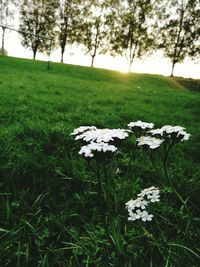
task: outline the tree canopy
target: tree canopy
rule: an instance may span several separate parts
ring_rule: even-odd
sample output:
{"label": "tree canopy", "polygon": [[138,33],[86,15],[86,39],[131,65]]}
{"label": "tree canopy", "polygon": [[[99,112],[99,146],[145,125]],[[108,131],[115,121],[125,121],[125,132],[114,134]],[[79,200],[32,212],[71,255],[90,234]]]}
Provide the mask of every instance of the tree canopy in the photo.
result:
{"label": "tree canopy", "polygon": [[21,15],[20,28],[22,36],[22,42],[23,46],[31,48],[33,52],[33,58],[35,59],[37,51],[44,52],[48,53],[50,45],[53,45],[55,42],[55,34],[54,30],[56,22],[56,10],[58,7],[58,1],[52,0],[24,0],[21,9]]}

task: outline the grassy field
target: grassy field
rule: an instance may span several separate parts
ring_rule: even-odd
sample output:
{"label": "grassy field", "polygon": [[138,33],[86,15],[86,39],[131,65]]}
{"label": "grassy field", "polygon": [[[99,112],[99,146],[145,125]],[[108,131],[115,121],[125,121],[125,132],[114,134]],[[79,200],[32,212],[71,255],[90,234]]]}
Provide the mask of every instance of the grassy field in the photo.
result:
{"label": "grassy field", "polygon": [[[138,267],[142,266],[163,267],[176,266],[195,267],[199,266],[199,211],[200,141],[200,92],[187,90],[178,80],[157,75],[137,74],[123,74],[115,71],[52,63],[50,71],[44,62],[4,57],[0,57],[0,252],[0,266],[22,267],[26,266],[77,267],[102,267],[115,266]],[[182,126],[192,135],[189,141],[178,144],[171,155],[169,167],[174,186],[184,201],[184,205],[175,195],[170,185],[163,185],[162,180],[154,170],[145,154],[140,151],[132,167],[132,171],[125,182],[126,196],[120,207],[124,235],[118,241],[122,243],[123,249],[119,250],[114,249],[109,240],[115,232],[110,225],[111,234],[106,233],[104,222],[104,207],[90,180],[94,178],[91,167],[78,153],[79,146],[69,135],[73,129],[83,125],[94,125],[101,128],[126,128],[128,123],[137,120],[152,122],[158,127],[168,124]],[[153,185],[162,188],[161,200],[156,210],[155,221],[144,223],[128,222],[123,203],[136,196],[140,189]],[[122,179],[127,165],[126,151],[124,157],[119,161]],[[129,143],[125,143],[124,150],[129,147]]]}

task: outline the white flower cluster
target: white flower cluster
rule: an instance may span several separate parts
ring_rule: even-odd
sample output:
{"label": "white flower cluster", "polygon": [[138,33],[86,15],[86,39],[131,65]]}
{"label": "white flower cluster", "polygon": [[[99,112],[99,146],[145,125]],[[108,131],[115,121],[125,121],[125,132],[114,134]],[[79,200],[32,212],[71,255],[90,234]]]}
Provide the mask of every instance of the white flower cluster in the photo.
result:
{"label": "white flower cluster", "polygon": [[159,147],[162,143],[164,140],[159,139],[154,137],[147,136],[143,136],[141,137],[136,139],[136,142],[137,140],[139,146],[147,146],[151,149],[155,149]]}
{"label": "white flower cluster", "polygon": [[132,199],[125,204],[129,214],[128,220],[130,221],[134,221],[140,219],[143,221],[151,221],[153,217],[153,215],[148,213],[145,208],[149,205],[148,204],[152,202],[152,203],[159,202],[160,200],[160,193],[159,189],[153,186],[152,187],[144,189],[137,195],[138,197],[137,199],[133,200]]}
{"label": "white flower cluster", "polygon": [[[149,123],[138,120],[138,121],[129,123],[128,126],[131,130],[123,129],[99,129],[94,126],[81,126],[75,129],[70,135],[75,136],[75,140],[81,140],[89,144],[82,147],[79,153],[87,157],[94,157],[93,151],[104,152],[109,152],[107,151],[113,152],[117,150],[116,146],[113,145],[113,142],[119,141],[129,137],[129,133],[136,131],[136,138],[137,134],[141,133],[141,130],[149,130],[152,136],[142,136],[136,139],[138,146],[142,146],[147,147],[151,149],[155,149],[161,146],[162,143],[169,137],[176,140],[181,141],[188,140],[190,136],[185,130],[185,128],[180,126],[176,126],[166,125],[159,129],[151,129],[154,127],[154,123]],[[155,138],[157,137],[161,137],[164,139]]]}
{"label": "white flower cluster", "polygon": [[94,130],[98,129],[94,126],[81,126],[75,129],[74,130],[70,135],[77,135],[81,134],[86,131],[90,130]]}
{"label": "white flower cluster", "polygon": [[124,129],[94,129],[83,132],[83,133],[76,136],[75,139],[75,140],[79,140],[81,139],[87,142],[97,142],[97,143],[101,142],[105,142],[105,143],[118,140],[122,140],[129,136],[128,131]]}
{"label": "white flower cluster", "polygon": [[112,142],[122,140],[129,136],[129,130],[121,129],[98,129],[94,126],[81,126],[78,128],[74,129],[74,131],[70,134],[74,136],[75,136],[75,140],[82,140],[89,144],[83,146],[79,152],[79,154],[83,155],[86,157],[92,157],[94,156],[94,152],[105,152],[103,153],[110,152],[115,152],[118,148],[108,142]]}
{"label": "white flower cluster", "polygon": [[142,190],[141,193],[136,196],[143,198],[145,198],[146,197],[149,201],[153,203],[155,202],[159,202],[160,201],[159,197],[160,199],[160,194],[159,189],[154,187],[153,185],[152,187],[148,188]]}
{"label": "white flower cluster", "polygon": [[178,126],[177,126],[166,125],[159,129],[149,130],[151,131],[149,131],[152,135],[166,137],[164,136],[168,136],[172,138],[174,137],[179,139],[181,141],[185,141],[189,139],[191,135],[186,132],[184,127]]}
{"label": "white flower cluster", "polygon": [[132,130],[135,128],[139,128],[143,130],[150,129],[151,129],[155,126],[154,125],[153,123],[149,123],[143,122],[139,120],[139,121],[134,122],[130,122],[127,126]]}
{"label": "white flower cluster", "polygon": [[114,152],[118,149],[113,145],[110,145],[106,143],[103,142],[99,143],[91,142],[93,143],[91,143],[87,145],[83,146],[79,152],[79,154],[84,155],[86,157],[93,157],[94,155],[95,150],[97,152]]}

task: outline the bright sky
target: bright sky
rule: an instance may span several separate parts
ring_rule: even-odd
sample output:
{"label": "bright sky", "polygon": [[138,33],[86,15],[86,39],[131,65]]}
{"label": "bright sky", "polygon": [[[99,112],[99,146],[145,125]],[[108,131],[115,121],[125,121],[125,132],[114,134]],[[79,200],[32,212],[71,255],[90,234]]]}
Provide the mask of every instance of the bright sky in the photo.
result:
{"label": "bright sky", "polygon": [[[163,57],[162,52],[158,52],[152,56],[142,60],[137,60],[137,59],[133,62],[132,71],[135,72],[146,73],[159,74],[169,76],[171,71],[171,65],[169,60]],[[21,57],[26,58],[32,58],[32,52],[29,50],[22,47],[20,43],[20,37],[18,33],[11,31],[7,31],[6,34],[5,47],[8,52],[9,56]],[[128,66],[125,58],[119,57],[114,58],[110,56],[98,55],[95,60],[94,67],[104,68],[118,70],[123,72],[127,72]],[[82,65],[86,66],[90,66],[91,62],[91,59],[89,55],[85,55],[83,51],[79,48],[76,47],[72,48],[67,46],[66,51],[64,58],[65,63]],[[200,60],[196,63],[188,60],[181,64],[177,64],[175,68],[174,75],[177,76],[196,78],[200,79]],[[53,51],[51,57],[51,61],[60,62],[60,52],[58,48],[57,50]],[[36,59],[44,60],[48,60],[48,57],[42,54],[38,53]],[[1,42],[1,36],[0,39]]]}

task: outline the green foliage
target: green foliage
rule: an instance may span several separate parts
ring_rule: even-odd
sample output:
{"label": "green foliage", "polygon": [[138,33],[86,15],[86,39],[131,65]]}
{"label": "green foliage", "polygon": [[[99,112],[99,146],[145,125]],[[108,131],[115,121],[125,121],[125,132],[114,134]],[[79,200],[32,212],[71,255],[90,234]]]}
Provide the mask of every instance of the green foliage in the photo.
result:
{"label": "green foliage", "polygon": [[[155,75],[135,74],[124,74],[112,71],[67,65],[53,64],[50,72],[46,68],[46,63],[5,57],[0,57],[0,199],[0,266],[48,266],[91,267],[124,266],[128,267],[137,266],[199,266],[198,238],[199,234],[199,200],[200,120],[200,94],[178,88],[170,79]],[[130,223],[122,217],[118,218],[123,228],[117,229],[117,223],[109,224],[110,237],[106,233],[105,220],[105,205],[97,192],[96,182],[91,164],[87,164],[77,153],[79,147],[69,135],[73,128],[83,125],[92,125],[111,128],[126,127],[126,123],[137,119],[152,122],[159,126],[166,124],[186,126],[187,132],[192,134],[191,140],[176,147],[170,159],[170,168],[169,175],[192,215],[190,221],[184,205],[176,196],[169,185],[161,195],[161,201],[154,211],[155,220],[146,224]],[[127,142],[122,145],[123,154],[118,161],[118,167],[121,172],[120,183],[124,180],[125,197],[119,199],[118,194],[120,213],[125,214],[124,203],[137,195],[141,188],[153,185],[159,186],[163,184],[163,180],[153,169],[148,159],[139,151],[127,178],[123,175],[129,162],[127,152],[131,144]],[[111,239],[117,250],[111,246]]]}
{"label": "green foliage", "polygon": [[131,71],[131,67],[134,59],[136,58],[140,58],[152,50],[154,42],[155,35],[155,31],[154,27],[155,23],[152,18],[156,16],[156,0],[153,5],[150,0],[143,1],[139,0],[135,1],[129,1],[125,0],[123,1],[119,1],[116,5],[116,11],[117,12],[113,13],[114,19],[113,25],[111,31],[111,54],[117,54],[122,55],[126,57],[129,65],[129,71]]}
{"label": "green foliage", "polygon": [[14,10],[14,5],[16,5],[16,0],[0,0],[0,25],[6,26],[10,25],[11,21],[13,20]]}
{"label": "green foliage", "polygon": [[35,59],[37,51],[49,53],[50,45],[51,49],[55,42],[55,36],[54,29],[56,22],[56,18],[55,13],[58,6],[58,0],[54,1],[53,0],[49,1],[45,0],[40,1],[34,0],[35,1],[29,0],[24,0],[21,6],[20,14],[21,12],[20,21],[20,29],[22,37],[22,46],[32,49],[33,53],[33,58]]}
{"label": "green foliage", "polygon": [[72,44],[76,41],[78,37],[77,32],[77,25],[79,25],[82,23],[81,10],[80,11],[82,1],[78,0],[60,0],[60,4],[59,5],[57,18],[56,22],[58,27],[58,41],[61,48],[61,62],[63,62],[63,58],[65,50],[66,45],[68,44]]}
{"label": "green foliage", "polygon": [[177,1],[171,0],[164,4],[162,10],[163,12],[161,16],[162,21],[160,21],[161,37],[159,43],[159,45],[163,50],[166,56],[171,60],[172,64],[172,69],[171,76],[173,76],[174,67],[176,63],[180,63],[184,61],[184,59],[188,57],[192,59],[195,59],[200,56],[200,33],[200,4],[198,0],[185,0]]}
{"label": "green foliage", "polygon": [[1,46],[0,55],[7,55],[7,51],[5,49],[5,32],[6,28],[5,27],[11,26],[13,22],[14,17],[14,13],[16,6],[16,0],[0,0],[0,23],[1,27],[0,30],[2,30],[1,38],[2,42]]}
{"label": "green foliage", "polygon": [[82,9],[81,15],[81,19],[77,25],[77,35],[76,42],[84,46],[86,53],[90,55],[92,59],[91,66],[95,65],[94,64],[94,60],[97,54],[102,54],[107,52],[108,48],[109,29],[110,25],[109,18],[111,11],[110,5],[112,4],[112,0],[103,0],[105,1],[97,0],[87,0],[83,1],[81,9]]}

